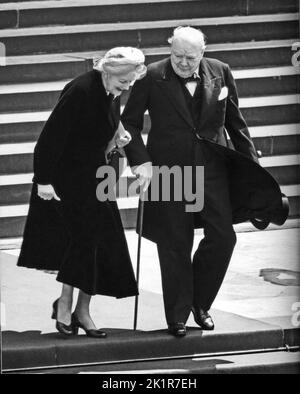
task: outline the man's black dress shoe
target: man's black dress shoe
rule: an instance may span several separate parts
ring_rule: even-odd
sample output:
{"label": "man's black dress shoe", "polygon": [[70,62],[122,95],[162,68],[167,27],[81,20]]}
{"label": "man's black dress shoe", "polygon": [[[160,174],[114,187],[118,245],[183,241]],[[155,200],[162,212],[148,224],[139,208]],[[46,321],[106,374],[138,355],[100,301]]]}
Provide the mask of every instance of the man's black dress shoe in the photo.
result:
{"label": "man's black dress shoe", "polygon": [[186,334],[186,327],[184,323],[175,323],[173,324],[169,324],[168,326],[168,330],[169,334],[170,334],[176,337],[184,337]]}
{"label": "man's black dress shoe", "polygon": [[192,314],[193,312],[195,322],[204,330],[214,330],[214,323],[209,313],[198,307],[192,307]]}

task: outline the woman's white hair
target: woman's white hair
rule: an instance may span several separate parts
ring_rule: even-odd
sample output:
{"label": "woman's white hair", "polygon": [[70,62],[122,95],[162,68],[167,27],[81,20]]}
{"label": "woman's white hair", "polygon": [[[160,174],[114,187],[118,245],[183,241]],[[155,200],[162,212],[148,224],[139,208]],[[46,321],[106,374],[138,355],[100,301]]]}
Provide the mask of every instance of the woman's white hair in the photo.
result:
{"label": "woman's white hair", "polygon": [[136,79],[141,79],[146,75],[147,69],[144,63],[145,61],[145,57],[142,51],[136,48],[130,47],[115,47],[107,52],[104,57],[98,58],[94,58],[94,69],[101,72],[105,72],[112,75],[123,75],[132,72],[136,72]]}
{"label": "woman's white hair", "polygon": [[173,32],[173,36],[168,39],[169,44],[171,44],[177,39],[183,39],[199,43],[204,50],[206,47],[206,37],[203,32],[199,29],[196,29],[192,27],[188,26],[180,26],[176,28],[175,28]]}

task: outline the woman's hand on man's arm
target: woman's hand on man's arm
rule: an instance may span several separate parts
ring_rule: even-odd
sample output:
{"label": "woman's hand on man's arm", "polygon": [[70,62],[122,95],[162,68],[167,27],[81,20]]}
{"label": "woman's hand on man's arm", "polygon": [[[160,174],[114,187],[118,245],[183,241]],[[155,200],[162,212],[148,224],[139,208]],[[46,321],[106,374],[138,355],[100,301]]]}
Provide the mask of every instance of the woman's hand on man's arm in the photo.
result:
{"label": "woman's hand on man's arm", "polygon": [[129,144],[132,139],[131,135],[128,131],[124,130],[125,131],[121,134],[123,135],[117,135],[116,140],[115,140],[117,148],[122,148]]}
{"label": "woman's hand on man's arm", "polygon": [[109,153],[115,149],[120,149],[124,147],[129,144],[132,139],[131,134],[126,130],[125,129],[121,122],[120,122],[117,130],[114,136],[109,142],[106,148],[105,152],[106,160],[109,154]]}
{"label": "woman's hand on man's arm", "polygon": [[115,141],[117,148],[122,148],[129,144],[132,139],[131,134],[126,130],[125,129],[121,121],[120,120],[119,124],[115,137]]}

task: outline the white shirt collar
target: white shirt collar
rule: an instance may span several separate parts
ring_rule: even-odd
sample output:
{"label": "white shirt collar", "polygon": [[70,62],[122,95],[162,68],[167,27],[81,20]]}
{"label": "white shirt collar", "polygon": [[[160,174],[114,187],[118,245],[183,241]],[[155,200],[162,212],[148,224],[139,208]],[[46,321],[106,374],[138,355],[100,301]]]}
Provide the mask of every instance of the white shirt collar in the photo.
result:
{"label": "white shirt collar", "polygon": [[200,78],[199,69],[199,68],[191,75],[195,78]]}
{"label": "white shirt collar", "polygon": [[[192,77],[193,76],[195,78],[199,78],[200,80],[199,67],[198,70],[197,70],[190,76]],[[189,81],[191,82],[187,82],[192,84],[195,83],[196,83],[196,81]]]}
{"label": "white shirt collar", "polygon": [[200,78],[199,69],[199,68],[198,66],[198,70],[195,71],[193,75],[198,78]]}

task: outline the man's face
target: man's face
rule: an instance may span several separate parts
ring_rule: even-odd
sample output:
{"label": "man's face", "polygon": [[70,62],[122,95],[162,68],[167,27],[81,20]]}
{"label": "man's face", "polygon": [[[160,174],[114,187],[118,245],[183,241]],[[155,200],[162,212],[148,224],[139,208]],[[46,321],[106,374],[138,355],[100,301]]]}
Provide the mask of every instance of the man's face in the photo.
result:
{"label": "man's face", "polygon": [[204,51],[201,45],[197,43],[190,42],[187,40],[177,39],[172,43],[171,52],[171,62],[174,70],[176,74],[183,78],[191,77],[195,71],[198,71],[199,65],[203,57]]}
{"label": "man's face", "polygon": [[136,76],[135,72],[129,72],[131,73],[118,75],[106,74],[106,87],[107,91],[115,96],[117,96],[121,95],[123,91],[128,90],[133,83],[134,83]]}

